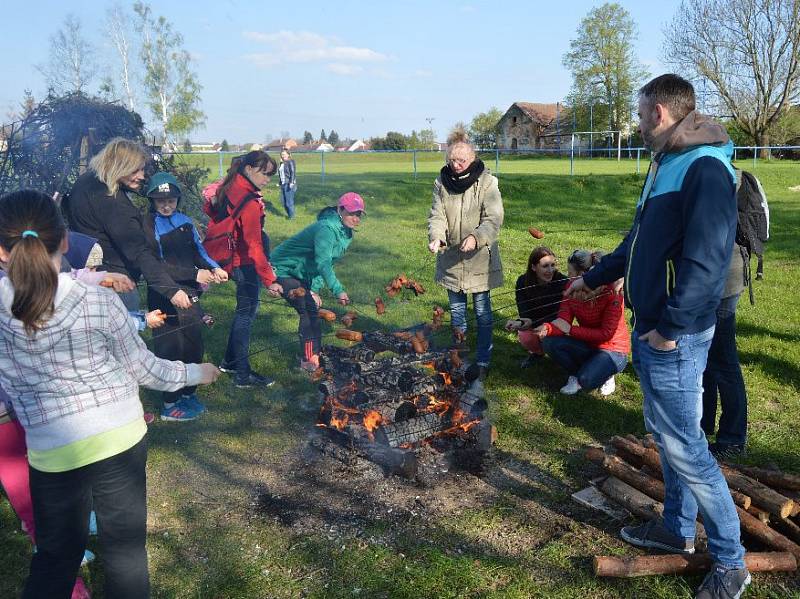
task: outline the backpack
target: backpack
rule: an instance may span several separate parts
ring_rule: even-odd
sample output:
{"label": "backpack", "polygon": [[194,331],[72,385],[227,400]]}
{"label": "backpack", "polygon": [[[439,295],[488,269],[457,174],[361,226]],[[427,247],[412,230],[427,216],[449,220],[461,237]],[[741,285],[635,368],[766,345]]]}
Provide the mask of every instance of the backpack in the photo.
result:
{"label": "backpack", "polygon": [[256,193],[247,194],[236,208],[231,212],[231,206],[226,196],[221,206],[215,209],[211,203],[213,193],[206,194],[204,189],[204,194],[205,199],[204,212],[210,216],[203,245],[210,258],[218,263],[220,267],[230,273],[232,269],[232,262],[237,246],[236,239],[234,235],[240,213],[250,201],[259,197]]}
{"label": "backpack", "polygon": [[751,304],[755,304],[750,273],[750,259],[754,253],[758,257],[760,266],[764,250],[764,244],[769,238],[769,209],[765,193],[758,179],[751,173],[737,169],[737,224],[735,241],[742,249],[742,255],[744,262],[744,284],[750,287],[750,298]]}

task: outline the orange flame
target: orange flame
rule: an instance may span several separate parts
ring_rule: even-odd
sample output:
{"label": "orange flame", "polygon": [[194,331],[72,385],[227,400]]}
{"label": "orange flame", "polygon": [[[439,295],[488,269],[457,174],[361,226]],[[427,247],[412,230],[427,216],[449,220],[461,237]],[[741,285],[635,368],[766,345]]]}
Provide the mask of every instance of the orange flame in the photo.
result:
{"label": "orange flame", "polygon": [[438,374],[441,376],[446,386],[447,385],[451,385],[452,383],[452,379],[449,373],[445,372],[439,372]]}
{"label": "orange flame", "polygon": [[364,416],[363,420],[363,424],[365,428],[369,431],[375,430],[378,426],[382,424],[383,419],[380,413],[374,410],[368,410]]}

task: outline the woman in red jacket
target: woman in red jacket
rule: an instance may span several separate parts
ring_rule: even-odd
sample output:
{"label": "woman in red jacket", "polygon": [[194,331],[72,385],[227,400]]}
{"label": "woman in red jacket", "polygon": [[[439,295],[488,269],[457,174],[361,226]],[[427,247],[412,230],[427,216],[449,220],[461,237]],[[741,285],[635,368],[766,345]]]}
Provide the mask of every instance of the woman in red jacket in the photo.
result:
{"label": "woman in red jacket", "polygon": [[[622,293],[606,286],[596,288],[586,299],[569,298],[562,301],[557,319],[533,329],[541,338],[544,351],[556,362],[566,370],[569,376],[567,383],[560,390],[562,394],[573,395],[582,389],[589,390],[599,388],[602,395],[607,396],[614,392],[616,387],[614,376],[625,368],[630,347],[630,335],[624,318],[624,303]],[[584,250],[575,250],[568,260],[568,272],[570,278],[581,276],[599,261],[602,252],[591,252]]]}
{"label": "woman in red jacket", "polygon": [[275,282],[276,278],[268,258],[269,248],[269,239],[264,231],[265,211],[260,191],[268,182],[277,169],[276,163],[265,151],[251,151],[244,155],[234,158],[226,176],[204,208],[211,219],[220,220],[236,212],[240,205],[233,235],[235,248],[230,266],[232,278],[236,284],[236,297],[237,301],[224,359],[219,367],[221,371],[234,374],[234,383],[237,387],[244,388],[256,386],[268,387],[275,381],[269,377],[258,374],[251,369],[248,355],[251,329],[258,308],[260,287],[263,283],[271,295],[278,297],[282,292],[282,287]]}

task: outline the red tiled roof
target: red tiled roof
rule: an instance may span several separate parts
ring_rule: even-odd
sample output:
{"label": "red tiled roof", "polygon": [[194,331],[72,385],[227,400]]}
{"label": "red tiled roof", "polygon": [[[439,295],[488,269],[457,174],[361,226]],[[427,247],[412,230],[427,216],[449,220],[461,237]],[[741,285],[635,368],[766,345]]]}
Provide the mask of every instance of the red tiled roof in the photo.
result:
{"label": "red tiled roof", "polygon": [[522,112],[534,121],[540,124],[547,124],[555,120],[558,111],[556,102],[548,104],[542,103],[516,102],[508,109],[510,110],[515,106],[519,108]]}

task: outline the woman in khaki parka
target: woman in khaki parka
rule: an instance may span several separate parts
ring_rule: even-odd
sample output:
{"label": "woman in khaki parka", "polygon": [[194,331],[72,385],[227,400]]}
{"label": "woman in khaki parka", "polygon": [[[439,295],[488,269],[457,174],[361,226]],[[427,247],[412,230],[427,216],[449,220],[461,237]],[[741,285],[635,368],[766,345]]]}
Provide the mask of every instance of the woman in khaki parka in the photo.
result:
{"label": "woman in khaki parka", "polygon": [[454,339],[458,343],[463,341],[467,328],[466,312],[467,294],[471,292],[477,324],[477,341],[476,362],[480,369],[481,381],[485,378],[491,358],[493,325],[490,290],[503,285],[503,275],[497,239],[505,215],[497,180],[477,157],[463,130],[455,130],[448,139],[447,162],[434,184],[432,205],[428,221],[429,250],[437,255],[435,280],[448,291]]}

